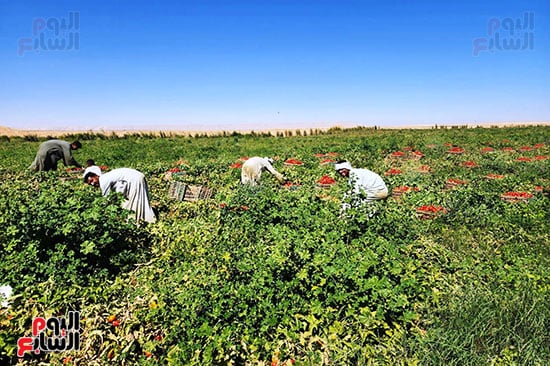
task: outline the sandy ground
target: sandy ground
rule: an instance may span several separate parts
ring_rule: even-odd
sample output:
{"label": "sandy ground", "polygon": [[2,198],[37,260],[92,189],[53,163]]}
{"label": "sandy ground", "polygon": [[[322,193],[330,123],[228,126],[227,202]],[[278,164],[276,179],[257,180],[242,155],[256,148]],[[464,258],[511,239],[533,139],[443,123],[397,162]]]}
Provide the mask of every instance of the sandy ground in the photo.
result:
{"label": "sandy ground", "polygon": [[[111,130],[80,130],[76,129],[56,130],[21,130],[0,126],[0,136],[16,137],[27,136],[34,136],[43,137],[48,136],[61,137],[66,135],[82,133],[100,133],[108,135],[115,134],[120,136],[139,133],[177,135],[193,135],[197,134],[218,135],[222,134],[224,131],[210,131],[206,130],[198,131],[180,130],[176,129],[160,130],[155,130],[153,126],[151,129],[129,129],[119,130],[115,129]],[[437,124],[438,128],[445,127],[450,128],[456,126],[467,126],[468,128],[485,127],[495,127],[528,126],[532,125],[545,126],[550,126],[550,122],[494,122],[496,123],[457,124],[451,125]],[[347,128],[361,126],[369,128],[375,126],[361,125],[350,126],[350,125],[343,126],[335,124],[334,126],[321,128],[308,126],[291,128],[280,129],[254,130],[257,133],[270,133],[275,135],[279,132],[292,131],[293,135],[297,129],[308,133],[310,129],[319,130],[327,130],[334,127]],[[437,125],[404,125],[402,126],[376,126],[382,129],[431,129]],[[229,134],[235,131],[243,134],[250,133],[252,130],[234,130],[225,132]]]}
{"label": "sandy ground", "polygon": [[[159,135],[163,133],[167,135],[174,135],[193,136],[197,134],[204,135],[220,135],[225,132],[222,130],[196,130],[162,129],[147,128],[131,129],[95,129],[91,130],[67,129],[49,130],[45,129],[41,130],[21,130],[0,126],[0,136],[16,137],[29,136],[34,136],[43,137],[47,136],[62,137],[60,136],[82,133],[99,133],[107,135],[114,134],[120,136],[131,134],[150,134]],[[347,128],[356,126],[341,126],[336,125],[329,127],[300,127],[280,129],[248,129],[244,130],[238,129],[228,130],[224,131],[228,134],[235,132],[246,134],[253,132],[258,133],[270,133],[275,135],[279,132],[292,131],[293,135],[296,130],[307,131],[308,134],[310,129],[324,131],[334,127]]]}

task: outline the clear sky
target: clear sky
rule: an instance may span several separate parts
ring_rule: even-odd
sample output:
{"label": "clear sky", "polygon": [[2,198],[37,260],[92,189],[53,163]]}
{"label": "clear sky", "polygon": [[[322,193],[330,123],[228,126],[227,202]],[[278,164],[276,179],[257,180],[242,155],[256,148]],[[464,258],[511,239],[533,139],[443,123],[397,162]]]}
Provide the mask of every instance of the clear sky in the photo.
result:
{"label": "clear sky", "polygon": [[187,0],[179,1],[52,1],[0,0],[0,125],[28,129],[70,128],[81,129],[142,127],[189,129],[252,129],[344,125],[390,126],[468,123],[550,121],[550,0],[518,1],[469,0],[461,1],[242,0],[234,1]]}

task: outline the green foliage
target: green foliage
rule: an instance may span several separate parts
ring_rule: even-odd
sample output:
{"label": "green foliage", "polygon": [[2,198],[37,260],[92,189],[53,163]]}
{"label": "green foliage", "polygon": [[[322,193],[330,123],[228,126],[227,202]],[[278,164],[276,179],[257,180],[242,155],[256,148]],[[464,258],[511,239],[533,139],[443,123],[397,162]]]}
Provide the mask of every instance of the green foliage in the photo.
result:
{"label": "green foliage", "polygon": [[[16,363],[17,338],[30,334],[32,318],[80,311],[84,330],[79,352],[26,355],[21,364],[59,364],[68,360],[77,364],[290,365],[371,365],[440,364],[542,365],[550,362],[548,310],[550,203],[548,196],[550,158],[519,162],[517,157],[549,156],[548,127],[496,129],[381,130],[376,128],[334,129],[327,132],[286,131],[275,136],[265,134],[180,137],[170,135],[136,134],[123,137],[82,134],[83,148],[74,153],[79,162],[91,157],[100,165],[137,168],[146,174],[154,207],[159,211],[159,221],[152,225],[136,225],[120,207],[121,196],[106,197],[61,169],[47,174],[19,173],[29,165],[40,141],[36,138],[3,140],[0,146],[0,244],[1,248],[0,279],[16,288],[10,309],[0,309],[0,363]],[[391,190],[404,185],[419,188],[400,196],[339,213],[346,182],[339,177],[337,186],[319,189],[315,182],[324,175],[335,176],[332,165],[320,165],[316,154],[330,152],[382,175]],[[299,187],[282,187],[266,172],[259,187],[244,187],[239,184],[240,170],[229,167],[243,156],[274,156],[276,169]],[[213,199],[185,203],[168,198],[167,171],[175,166],[186,172],[171,179],[216,189]],[[415,212],[420,205],[444,206],[446,213],[424,221]],[[424,153],[422,160],[393,160],[389,154],[407,147]],[[507,191],[524,191],[534,194],[528,202],[505,203],[500,196]],[[301,159],[305,165],[291,168],[281,163],[288,158]],[[444,188],[449,177],[468,182],[455,188]],[[450,145],[466,149],[464,155],[447,154]],[[391,167],[403,170],[401,175],[383,176]],[[502,174],[504,179],[488,180],[487,174]],[[492,146],[496,151],[484,155],[480,148]],[[537,149],[521,152],[519,147],[537,145]],[[478,163],[476,168],[464,166],[466,160]],[[423,164],[431,168],[429,173],[418,171]]]}
{"label": "green foliage", "polygon": [[86,285],[91,275],[103,279],[129,269],[132,264],[144,259],[143,251],[147,249],[147,242],[145,232],[126,219],[120,206],[121,197],[114,195],[105,201],[98,192],[78,181],[62,181],[53,173],[33,176],[8,176],[0,184],[0,209],[3,213],[1,223],[6,229],[0,235],[0,243],[3,256],[3,265],[0,269],[0,277],[12,284],[18,290],[35,283],[52,279],[60,283]]}
{"label": "green foliage", "polygon": [[550,349],[548,331],[550,324],[547,315],[547,304],[539,289],[532,287],[528,281],[524,281],[523,286],[514,290],[504,289],[496,283],[489,286],[471,284],[458,294],[453,294],[448,303],[435,318],[437,320],[433,331],[420,349],[427,353],[423,355],[426,365],[452,364],[457,365],[476,365],[483,364],[500,365],[523,364],[547,364]]}

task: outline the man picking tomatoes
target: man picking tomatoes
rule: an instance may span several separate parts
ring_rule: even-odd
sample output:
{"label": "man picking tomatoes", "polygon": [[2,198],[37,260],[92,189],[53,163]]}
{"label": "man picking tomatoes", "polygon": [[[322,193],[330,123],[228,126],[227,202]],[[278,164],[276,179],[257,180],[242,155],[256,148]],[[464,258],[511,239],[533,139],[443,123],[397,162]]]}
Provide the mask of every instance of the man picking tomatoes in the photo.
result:
{"label": "man picking tomatoes", "polygon": [[122,204],[122,207],[135,212],[136,223],[142,220],[153,224],[156,220],[156,217],[150,204],[149,199],[148,187],[145,178],[144,174],[136,170],[128,168],[119,168],[103,174],[100,176],[93,172],[88,172],[84,178],[84,182],[95,187],[100,187],[103,196],[107,196],[112,191],[123,194],[126,199]]}
{"label": "man picking tomatoes", "polygon": [[251,157],[243,164],[241,174],[241,183],[244,184],[257,185],[260,179],[262,171],[266,170],[275,176],[280,183],[284,183],[285,181],[283,175],[276,171],[273,167],[273,159],[265,157],[266,158],[258,157]]}
{"label": "man picking tomatoes", "polygon": [[[345,161],[340,161],[335,164],[335,171],[341,176],[348,179],[348,184],[351,188],[349,192],[346,194],[345,198],[350,198],[354,206],[357,206],[377,200],[385,199],[388,195],[388,189],[382,178],[377,174],[367,169],[361,169],[353,168],[349,162]],[[342,212],[351,207],[349,203],[344,202],[342,205]]]}
{"label": "man picking tomatoes", "polygon": [[77,150],[83,146],[78,140],[71,143],[62,140],[52,139],[44,142],[40,145],[36,156],[33,162],[29,168],[34,171],[45,171],[56,170],[58,161],[61,160],[65,166],[73,165],[79,168],[83,167],[72,157],[72,150]]}

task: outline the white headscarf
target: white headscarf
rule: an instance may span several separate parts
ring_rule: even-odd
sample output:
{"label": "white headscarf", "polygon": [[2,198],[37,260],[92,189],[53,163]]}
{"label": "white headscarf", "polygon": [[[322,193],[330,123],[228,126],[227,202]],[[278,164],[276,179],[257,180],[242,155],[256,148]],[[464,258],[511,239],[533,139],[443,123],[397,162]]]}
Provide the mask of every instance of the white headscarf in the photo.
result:
{"label": "white headscarf", "polygon": [[338,171],[342,169],[346,169],[351,170],[352,168],[351,164],[349,162],[345,161],[340,163],[335,164],[335,170]]}
{"label": "white headscarf", "polygon": [[99,166],[93,165],[88,167],[84,170],[83,176],[85,177],[86,175],[87,174],[91,172],[92,173],[97,174],[95,175],[100,176],[102,175],[101,168],[100,170]]}

